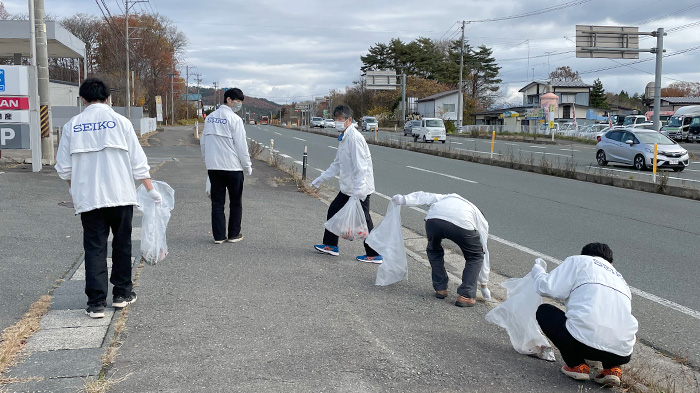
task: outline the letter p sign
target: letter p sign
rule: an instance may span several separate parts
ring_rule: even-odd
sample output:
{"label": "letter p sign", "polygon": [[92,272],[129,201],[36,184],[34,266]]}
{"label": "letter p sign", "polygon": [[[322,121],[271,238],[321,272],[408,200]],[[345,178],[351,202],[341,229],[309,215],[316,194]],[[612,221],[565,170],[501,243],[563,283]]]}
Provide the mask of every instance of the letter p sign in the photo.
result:
{"label": "letter p sign", "polygon": [[1,128],[0,131],[0,146],[8,145],[7,144],[7,142],[15,138],[15,133],[14,129],[10,128]]}

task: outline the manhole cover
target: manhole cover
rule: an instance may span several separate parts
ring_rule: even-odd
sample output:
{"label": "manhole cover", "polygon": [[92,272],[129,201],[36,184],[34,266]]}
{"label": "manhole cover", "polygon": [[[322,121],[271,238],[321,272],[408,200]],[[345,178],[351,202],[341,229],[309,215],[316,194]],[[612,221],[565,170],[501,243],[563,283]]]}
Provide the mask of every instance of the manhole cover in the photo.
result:
{"label": "manhole cover", "polygon": [[74,208],[74,206],[73,202],[67,201],[62,201],[58,203],[58,205],[63,207]]}

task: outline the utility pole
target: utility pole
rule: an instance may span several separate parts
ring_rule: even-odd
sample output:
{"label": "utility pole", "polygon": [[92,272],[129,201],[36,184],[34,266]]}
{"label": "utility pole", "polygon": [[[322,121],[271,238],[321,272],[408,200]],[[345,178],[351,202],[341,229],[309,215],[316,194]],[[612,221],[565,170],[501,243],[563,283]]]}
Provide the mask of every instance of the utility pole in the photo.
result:
{"label": "utility pole", "polygon": [[171,80],[171,126],[173,126],[175,117],[174,112],[174,79],[175,75],[174,70],[174,61],[171,65],[171,73],[167,74],[170,76]]}
{"label": "utility pole", "polygon": [[130,74],[130,61],[129,38],[130,34],[129,29],[129,10],[132,5],[136,3],[147,2],[149,0],[125,0],[125,22],[126,26],[125,35],[126,59],[126,117],[131,121],[131,97]]}
{"label": "utility pole", "polygon": [[41,136],[39,114],[38,110],[39,102],[38,94],[37,65],[36,31],[35,26],[35,19],[34,0],[28,0],[30,25],[29,27],[30,39],[30,79],[29,83],[30,89],[30,140],[32,160],[32,172],[40,172],[42,168],[42,140]]}
{"label": "utility pole", "polygon": [[655,80],[654,93],[653,122],[654,130],[660,130],[661,126],[660,119],[660,107],[661,85],[663,51],[663,44],[664,28],[658,28],[656,32],[657,46],[655,49],[656,59]]}
{"label": "utility pole", "polygon": [[460,131],[462,127],[463,123],[462,119],[463,113],[463,71],[464,49],[464,36],[465,26],[466,22],[463,20],[461,28],[460,53],[460,65],[459,82],[458,91],[459,89],[458,98],[458,108],[457,115],[458,131]]}
{"label": "utility pole", "polygon": [[218,107],[218,99],[219,97],[217,89],[218,83],[219,82],[213,82],[214,90],[215,99],[215,103],[214,108],[217,109]]}
{"label": "utility pole", "polygon": [[51,125],[51,112],[49,87],[48,53],[45,20],[45,15],[44,0],[34,0],[34,10],[35,24],[31,28],[35,29],[36,49],[36,59],[38,83],[38,90],[40,102],[40,118],[41,140],[42,162],[50,165],[54,163],[53,135]]}
{"label": "utility pole", "polygon": [[186,88],[185,92],[186,102],[186,119],[189,119],[189,72],[190,66],[186,64]]}
{"label": "utility pole", "polygon": [[201,107],[196,110],[197,114],[196,117],[200,117],[199,109],[201,109],[203,115],[203,109],[199,103],[201,103],[201,99],[200,86],[202,80],[201,78],[201,74],[199,73],[192,73],[195,77],[195,81],[197,82],[197,92],[198,106],[200,106]]}

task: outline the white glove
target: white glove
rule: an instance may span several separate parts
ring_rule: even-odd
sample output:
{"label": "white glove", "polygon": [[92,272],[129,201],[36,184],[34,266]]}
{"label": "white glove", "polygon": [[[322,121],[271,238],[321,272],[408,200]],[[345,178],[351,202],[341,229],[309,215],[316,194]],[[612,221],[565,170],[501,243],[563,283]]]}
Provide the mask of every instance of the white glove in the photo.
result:
{"label": "white glove", "polygon": [[162,197],[160,193],[156,190],[154,189],[152,189],[146,193],[155,203],[162,203]]}
{"label": "white glove", "polygon": [[249,167],[245,168],[245,174],[249,176],[252,175],[252,167]]}
{"label": "white glove", "polygon": [[533,266],[533,267],[530,274],[533,279],[537,279],[540,275],[546,274],[546,272],[545,268],[536,263]]}
{"label": "white glove", "polygon": [[397,205],[405,205],[406,203],[405,197],[403,195],[397,194],[392,197],[392,202]]}
{"label": "white glove", "polygon": [[321,177],[317,177],[316,179],[312,181],[312,187],[316,188],[320,188],[321,184],[322,184],[323,180]]}
{"label": "white glove", "polygon": [[480,286],[480,288],[479,288],[482,294],[483,299],[486,300],[490,300],[491,298],[490,290],[484,285],[485,286]]}
{"label": "white glove", "polygon": [[353,195],[355,197],[359,199],[359,200],[363,200],[365,199],[365,195],[359,190],[354,190]]}

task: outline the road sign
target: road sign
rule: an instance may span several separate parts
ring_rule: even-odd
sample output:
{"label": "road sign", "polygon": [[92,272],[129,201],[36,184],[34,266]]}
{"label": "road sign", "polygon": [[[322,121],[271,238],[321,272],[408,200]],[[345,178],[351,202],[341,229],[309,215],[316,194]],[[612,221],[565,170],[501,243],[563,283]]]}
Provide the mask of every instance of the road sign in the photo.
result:
{"label": "road sign", "polygon": [[365,85],[366,89],[371,90],[395,90],[397,86],[401,86],[397,82],[396,77],[397,79],[396,70],[380,70],[378,71],[367,71],[365,77]]}
{"label": "road sign", "polygon": [[[618,26],[602,26],[576,25],[576,58],[601,58],[624,59],[639,59],[639,34],[638,27]],[[649,33],[640,33],[646,35]]]}
{"label": "road sign", "polygon": [[163,118],[162,97],[160,96],[156,96],[155,99],[156,103],[156,107],[157,121],[162,122]]}
{"label": "road sign", "polygon": [[2,124],[0,127],[0,150],[7,149],[30,149],[30,128],[29,124]]}
{"label": "road sign", "polygon": [[0,92],[4,92],[5,90],[5,75],[4,70],[0,69]]}
{"label": "road sign", "polygon": [[27,66],[12,66],[0,65],[0,93],[4,95],[23,96],[29,96],[29,75]]}

